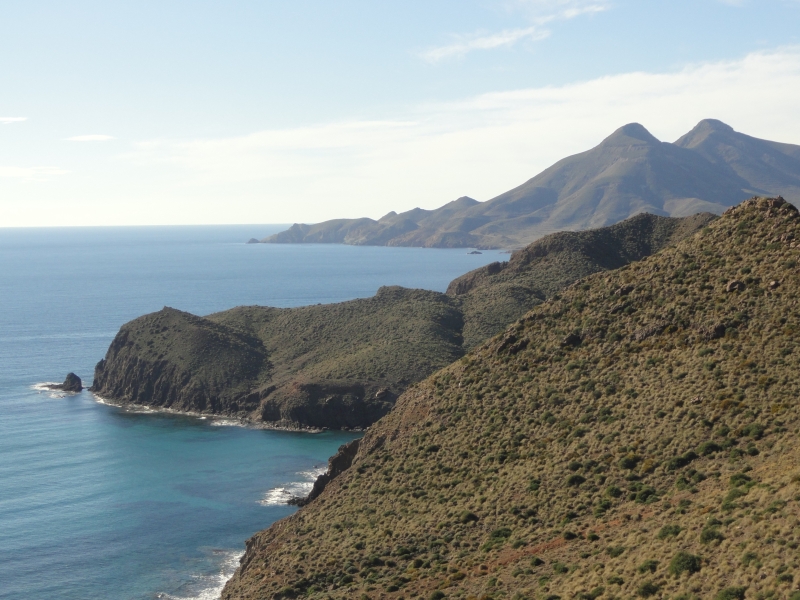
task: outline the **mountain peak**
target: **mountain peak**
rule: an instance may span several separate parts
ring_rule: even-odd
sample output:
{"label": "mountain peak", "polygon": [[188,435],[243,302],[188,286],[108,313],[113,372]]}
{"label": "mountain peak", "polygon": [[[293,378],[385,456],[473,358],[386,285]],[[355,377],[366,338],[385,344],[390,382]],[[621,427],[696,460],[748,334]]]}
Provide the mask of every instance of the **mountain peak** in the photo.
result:
{"label": "mountain peak", "polygon": [[660,143],[658,139],[653,136],[645,127],[638,123],[629,123],[619,128],[601,143],[602,146],[617,145],[630,145],[639,142],[643,142],[651,145]]}
{"label": "mountain peak", "polygon": [[734,131],[732,127],[721,121],[716,119],[703,119],[698,123],[694,129],[709,129],[715,131],[719,131],[732,132]]}
{"label": "mountain peak", "polygon": [[712,119],[703,119],[694,128],[675,142],[675,145],[686,148],[692,148],[698,145],[714,134],[731,134],[735,133],[734,129],[720,120]]}

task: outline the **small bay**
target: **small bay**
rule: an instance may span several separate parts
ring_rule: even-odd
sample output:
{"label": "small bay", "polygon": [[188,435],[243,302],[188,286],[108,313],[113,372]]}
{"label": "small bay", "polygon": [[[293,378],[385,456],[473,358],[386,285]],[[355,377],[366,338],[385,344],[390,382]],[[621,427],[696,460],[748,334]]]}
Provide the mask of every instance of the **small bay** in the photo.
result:
{"label": "small bay", "polygon": [[73,395],[42,390],[37,384],[60,381],[73,370],[90,386],[93,369],[123,322],[167,305],[201,315],[241,305],[256,304],[286,307],[370,297],[382,285],[399,285],[443,291],[451,279],[483,264],[506,258],[494,250],[471,256],[464,250],[306,245],[247,245],[244,240],[284,229],[275,225],[117,228],[0,229],[0,583],[0,598],[53,599],[98,599],[213,598],[236,566],[247,537],[295,510],[282,503],[290,495],[304,492],[338,447],[358,434],[340,432],[309,434],[249,429],[209,419],[145,411],[133,412],[101,404],[87,391]]}

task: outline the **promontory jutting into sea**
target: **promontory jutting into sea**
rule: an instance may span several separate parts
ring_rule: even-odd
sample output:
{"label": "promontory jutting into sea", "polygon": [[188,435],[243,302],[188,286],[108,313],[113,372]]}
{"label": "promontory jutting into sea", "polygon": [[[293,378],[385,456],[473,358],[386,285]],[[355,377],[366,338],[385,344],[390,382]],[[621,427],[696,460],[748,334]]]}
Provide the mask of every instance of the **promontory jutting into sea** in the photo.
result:
{"label": "promontory jutting into sea", "polygon": [[591,150],[565,158],[518,187],[482,203],[465,196],[434,210],[391,212],[379,219],[340,219],[314,224],[0,231],[0,283],[6,303],[1,320],[0,441],[1,596],[25,598],[369,598],[674,598],[800,598],[796,578],[800,490],[798,345],[800,270],[800,146],[757,139],[710,118],[673,143],[660,142],[639,124],[624,125]]}

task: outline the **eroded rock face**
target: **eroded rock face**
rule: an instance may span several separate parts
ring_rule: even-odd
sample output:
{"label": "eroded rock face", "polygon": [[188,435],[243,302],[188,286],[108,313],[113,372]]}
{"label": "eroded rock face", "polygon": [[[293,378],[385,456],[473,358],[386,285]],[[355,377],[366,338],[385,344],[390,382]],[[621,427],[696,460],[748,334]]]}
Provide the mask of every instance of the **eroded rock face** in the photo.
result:
{"label": "eroded rock face", "polygon": [[92,392],[113,401],[193,412],[209,412],[232,415],[258,407],[259,397],[252,395],[251,381],[257,378],[267,360],[263,347],[258,339],[184,312],[169,308],[160,311],[137,319],[123,326],[110,346],[105,358],[97,364]]}
{"label": "eroded rock face", "polygon": [[290,504],[300,506],[304,506],[319,496],[324,490],[328,483],[349,469],[357,453],[360,446],[360,439],[356,439],[339,447],[337,454],[330,458],[327,472],[318,477],[309,495],[305,498],[294,499]]}

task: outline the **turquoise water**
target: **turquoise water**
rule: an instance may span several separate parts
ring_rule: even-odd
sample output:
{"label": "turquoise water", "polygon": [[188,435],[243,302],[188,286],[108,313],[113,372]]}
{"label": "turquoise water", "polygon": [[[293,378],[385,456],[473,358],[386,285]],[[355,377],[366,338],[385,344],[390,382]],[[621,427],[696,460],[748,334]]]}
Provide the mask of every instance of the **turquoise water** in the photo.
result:
{"label": "turquoise water", "polygon": [[465,251],[311,245],[296,246],[246,245],[241,241],[282,229],[278,225],[168,228],[0,229],[0,598],[53,599],[100,599],[215,598],[236,565],[248,536],[294,511],[283,503],[290,494],[303,493],[337,447],[355,436],[345,433],[304,434],[254,430],[196,418],[149,412],[134,413],[98,403],[88,391],[75,395],[43,391],[37,384],[62,380],[67,371],[75,371],[89,386],[94,366],[123,322],[167,305],[201,315],[243,304],[291,306],[372,296],[380,285],[395,284],[443,291],[451,278],[504,256],[494,252],[468,256]]}

